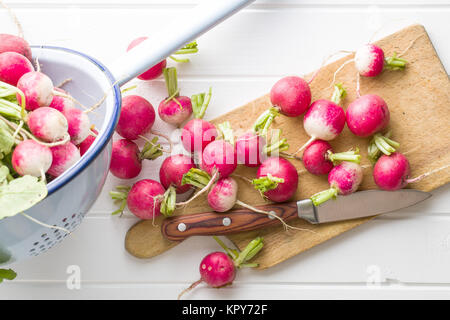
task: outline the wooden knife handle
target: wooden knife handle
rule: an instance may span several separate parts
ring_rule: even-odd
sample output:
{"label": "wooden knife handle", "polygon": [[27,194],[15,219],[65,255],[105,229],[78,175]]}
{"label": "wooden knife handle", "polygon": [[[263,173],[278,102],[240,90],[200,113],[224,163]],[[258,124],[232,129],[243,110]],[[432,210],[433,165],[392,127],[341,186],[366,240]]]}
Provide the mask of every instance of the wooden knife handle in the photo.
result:
{"label": "wooden knife handle", "polygon": [[[277,219],[262,213],[258,213],[247,209],[238,209],[223,213],[219,213],[211,212],[179,216],[165,219],[162,224],[162,234],[168,239],[174,241],[180,241],[191,236],[200,235],[222,235],[236,233],[244,231],[248,231],[282,223]],[[267,212],[272,212],[281,218],[286,221],[298,217],[296,201],[287,203],[273,204],[256,207]]]}

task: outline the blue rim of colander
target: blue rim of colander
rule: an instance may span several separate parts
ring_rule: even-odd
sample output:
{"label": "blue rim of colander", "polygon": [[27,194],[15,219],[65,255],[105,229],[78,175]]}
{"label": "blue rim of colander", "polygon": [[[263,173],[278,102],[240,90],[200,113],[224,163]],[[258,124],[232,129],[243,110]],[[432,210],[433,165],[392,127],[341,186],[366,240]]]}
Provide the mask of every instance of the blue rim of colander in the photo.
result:
{"label": "blue rim of colander", "polygon": [[90,148],[83,156],[80,160],[60,176],[54,180],[48,183],[47,187],[49,195],[56,191],[72,180],[88,166],[102,151],[110,140],[113,134],[120,115],[121,101],[121,91],[112,74],[101,62],[85,54],[75,50],[62,47],[42,45],[37,46],[30,46],[33,48],[40,48],[64,51],[78,55],[88,60],[98,67],[105,75],[109,80],[113,88],[112,92],[114,93],[115,105],[112,115],[108,122],[104,134],[100,133],[97,138],[99,140],[94,148]]}

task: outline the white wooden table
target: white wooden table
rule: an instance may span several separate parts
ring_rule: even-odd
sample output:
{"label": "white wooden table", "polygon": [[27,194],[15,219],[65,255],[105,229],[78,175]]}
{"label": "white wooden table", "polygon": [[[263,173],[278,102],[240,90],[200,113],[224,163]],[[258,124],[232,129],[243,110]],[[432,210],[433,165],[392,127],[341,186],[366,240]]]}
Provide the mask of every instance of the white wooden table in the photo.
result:
{"label": "white wooden table", "polygon": [[[325,56],[340,49],[351,50],[368,41],[376,30],[384,25],[377,38],[412,23],[419,22],[425,26],[446,68],[450,71],[450,43],[447,38],[450,27],[450,0],[338,0],[260,0],[199,39],[200,53],[192,58],[191,63],[179,66],[180,86],[186,95],[204,91],[212,84],[215,93],[206,117],[213,118],[267,92],[276,80],[286,74],[304,74],[317,68]],[[240,272],[233,286],[218,290],[201,287],[185,297],[199,299],[265,299],[370,298],[450,298],[450,184],[435,191],[432,200],[401,212],[379,218],[268,270],[263,271],[245,270]],[[83,223],[72,236],[51,251],[33,259],[12,266],[19,274],[17,280],[0,284],[0,298],[89,299],[174,299],[180,291],[198,278],[198,265],[201,258],[218,247],[211,238],[194,238],[151,260],[138,260],[127,254],[123,245],[125,233],[136,220],[131,214],[120,218],[109,216],[113,208],[107,192],[118,182],[110,176],[103,192]],[[23,23],[26,38],[33,44],[50,44],[74,48],[98,58],[107,64],[124,51],[131,39],[160,29],[176,11],[189,9],[197,0],[11,0],[7,1]],[[160,80],[150,83],[139,82],[138,93],[143,94],[156,106],[165,95],[164,83]],[[68,289],[65,281],[79,268],[81,272],[81,289]],[[157,178],[160,161],[148,162],[141,177]],[[17,32],[2,10],[0,16],[0,32]],[[159,120],[157,129],[168,130]]]}

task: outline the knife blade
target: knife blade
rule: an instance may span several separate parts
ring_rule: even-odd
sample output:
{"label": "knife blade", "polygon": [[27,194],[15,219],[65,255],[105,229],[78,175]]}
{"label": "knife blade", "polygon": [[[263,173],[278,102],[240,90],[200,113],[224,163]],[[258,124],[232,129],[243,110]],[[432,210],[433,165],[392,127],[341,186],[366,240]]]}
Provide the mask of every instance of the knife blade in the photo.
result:
{"label": "knife blade", "polygon": [[[286,221],[297,218],[301,218],[313,224],[333,222],[373,216],[408,207],[423,201],[431,197],[430,193],[409,189],[403,189],[396,191],[369,190],[356,192],[347,196],[340,196],[319,206],[315,206],[310,199],[293,202],[271,204],[257,207],[258,209],[275,214]],[[279,224],[279,220],[265,214],[257,213],[248,209],[238,209],[223,213],[208,212],[168,218],[163,221],[161,228],[162,234],[168,239],[174,241],[181,241],[190,236],[205,235],[222,235],[248,231]]]}

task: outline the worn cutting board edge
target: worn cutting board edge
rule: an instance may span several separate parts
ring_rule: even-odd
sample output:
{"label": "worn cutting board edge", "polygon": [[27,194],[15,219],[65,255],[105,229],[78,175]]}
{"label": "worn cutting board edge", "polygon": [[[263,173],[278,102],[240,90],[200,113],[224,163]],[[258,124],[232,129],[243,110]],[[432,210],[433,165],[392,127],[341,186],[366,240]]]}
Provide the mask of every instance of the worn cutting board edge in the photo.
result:
{"label": "worn cutting board edge", "polygon": [[[411,109],[418,111],[436,112],[430,116],[439,129],[436,135],[444,139],[444,146],[449,146],[447,139],[450,133],[445,121],[450,107],[450,84],[446,73],[422,25],[413,25],[397,32],[377,42],[389,56],[395,51],[400,52],[412,43],[411,49],[404,56],[409,62],[406,70],[397,72],[384,72],[376,78],[361,78],[362,93],[377,93],[386,100],[391,110],[391,126],[394,138],[402,143],[400,151],[407,152],[415,175],[431,170],[450,162],[450,155],[446,147],[436,151],[433,164],[416,149],[427,145],[423,127],[405,130],[404,126],[409,122],[417,126],[417,122],[425,115],[420,116],[404,106],[410,102]],[[299,227],[312,229],[317,233],[292,231],[285,233],[280,226],[229,236],[230,240],[241,249],[255,236],[264,236],[266,245],[256,259],[262,269],[270,267],[339,235],[371,219],[365,218],[318,226],[312,226],[300,220],[292,224]],[[165,240],[157,228],[153,227],[152,221],[142,221],[132,227],[126,236],[126,248],[132,255],[142,258],[148,258],[159,254],[178,244]],[[270,106],[269,96],[265,95],[212,121],[216,123],[230,121],[235,130],[248,128],[257,116]],[[283,128],[283,136],[287,137],[291,146],[291,150],[295,150],[306,141],[307,137],[302,127],[302,118],[278,117],[274,124],[274,128]],[[328,87],[332,80],[332,75],[339,65],[353,56],[349,55],[322,68],[311,86],[314,100],[320,98],[329,98],[333,89]],[[294,199],[303,199],[327,187],[326,178],[303,174],[300,178],[300,187]],[[333,147],[339,151],[346,150],[356,144],[360,147],[363,157],[367,163],[366,155],[367,139],[361,139],[354,136],[346,128],[340,137],[332,142]],[[354,92],[356,71],[350,63],[339,73],[338,80],[348,89],[348,96],[344,104],[344,108],[356,97]],[[240,189],[239,197],[244,201],[256,205],[265,204],[260,195],[243,181],[238,181]],[[450,181],[450,173],[443,173],[433,181],[425,180],[413,186],[424,191],[430,191]],[[410,87],[419,84],[428,89],[420,95],[426,100],[427,96],[431,102],[426,109],[421,108],[413,98],[417,92]],[[208,210],[204,200],[200,199],[178,214],[186,214]],[[361,189],[370,189],[375,187],[371,178],[370,170],[366,170],[365,180]],[[251,177],[255,175],[256,169],[239,166],[237,173]],[[303,167],[299,161],[292,161],[300,171]],[[430,164],[425,168],[420,168],[423,163]],[[421,139],[404,139],[410,136]]]}

